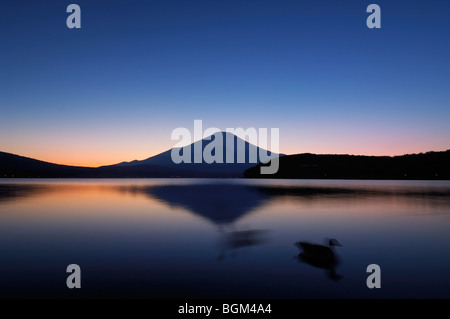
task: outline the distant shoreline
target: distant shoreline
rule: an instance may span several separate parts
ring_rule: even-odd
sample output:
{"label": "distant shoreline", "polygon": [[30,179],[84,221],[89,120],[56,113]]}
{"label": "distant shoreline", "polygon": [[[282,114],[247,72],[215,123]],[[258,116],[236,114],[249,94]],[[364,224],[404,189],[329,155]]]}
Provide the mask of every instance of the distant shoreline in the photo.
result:
{"label": "distant shoreline", "polygon": [[390,157],[386,156],[340,155],[321,155],[306,153],[302,154],[279,156],[279,170],[274,174],[261,174],[261,166],[266,164],[236,163],[218,163],[208,164],[204,163],[178,164],[170,163],[170,157],[165,161],[161,161],[156,164],[139,163],[137,164],[104,166],[95,168],[68,166],[50,163],[8,153],[0,152],[0,179],[13,178],[76,178],[82,179],[91,178],[102,178],[106,179],[121,178],[174,178],[207,178],[228,179],[232,178],[253,179],[293,179],[316,180],[450,180],[450,150],[439,152],[431,152]]}
{"label": "distant shoreline", "polygon": [[339,180],[346,181],[344,180],[353,181],[386,181],[450,181],[450,178],[442,179],[437,178],[435,179],[423,179],[413,178],[409,179],[375,178],[262,178],[240,177],[0,177],[0,181],[9,180],[28,180],[37,179],[56,180],[60,179],[62,180],[67,179],[86,180],[90,179],[97,180],[111,180],[115,179],[122,180],[128,179],[145,180],[145,179],[154,180],[170,179],[177,180],[185,179],[194,180],[198,179],[225,180],[268,180],[266,181],[275,180],[325,180]]}

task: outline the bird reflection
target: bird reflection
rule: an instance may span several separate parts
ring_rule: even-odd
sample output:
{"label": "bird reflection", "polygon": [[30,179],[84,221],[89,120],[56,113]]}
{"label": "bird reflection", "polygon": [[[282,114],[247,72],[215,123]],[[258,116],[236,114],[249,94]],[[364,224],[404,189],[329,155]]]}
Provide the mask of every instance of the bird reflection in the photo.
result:
{"label": "bird reflection", "polygon": [[335,239],[328,239],[327,242],[328,246],[316,244],[312,244],[307,242],[298,242],[294,244],[303,251],[296,257],[303,262],[315,267],[327,270],[328,277],[334,281],[338,281],[342,277],[336,273],[336,268],[339,263],[339,259],[337,255],[334,250],[334,246],[343,246]]}
{"label": "bird reflection", "polygon": [[232,257],[236,257],[238,248],[241,249],[263,244],[268,241],[267,233],[269,232],[266,230],[240,230],[238,231],[232,231],[222,232],[221,248],[221,252],[217,259],[220,261],[224,260],[228,251]]}

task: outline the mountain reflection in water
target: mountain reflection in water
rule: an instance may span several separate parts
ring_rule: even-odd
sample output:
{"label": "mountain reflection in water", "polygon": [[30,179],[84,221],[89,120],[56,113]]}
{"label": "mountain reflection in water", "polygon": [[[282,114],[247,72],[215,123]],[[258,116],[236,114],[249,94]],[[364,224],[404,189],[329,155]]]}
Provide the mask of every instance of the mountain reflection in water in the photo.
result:
{"label": "mountain reflection in water", "polygon": [[[78,295],[91,298],[116,297],[189,298],[450,298],[448,268],[450,264],[450,251],[442,248],[450,243],[450,181],[387,181],[188,179],[105,179],[92,180],[52,179],[4,180],[0,181],[0,250],[2,254],[0,265],[0,297],[70,298],[74,295],[65,285],[67,265],[74,263],[81,265],[83,290]],[[337,238],[344,246],[333,252],[341,262],[324,264],[321,256],[292,246],[297,242],[314,245],[327,237]],[[382,289],[372,290],[366,287],[366,267],[373,263],[380,265],[382,272]],[[293,249],[297,250],[299,263],[292,259]],[[338,283],[329,279],[343,278]]]}

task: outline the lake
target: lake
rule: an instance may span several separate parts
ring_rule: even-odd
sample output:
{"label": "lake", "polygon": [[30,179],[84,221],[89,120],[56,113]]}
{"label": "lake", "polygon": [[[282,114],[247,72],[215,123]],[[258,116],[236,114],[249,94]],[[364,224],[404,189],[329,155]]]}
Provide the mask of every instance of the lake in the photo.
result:
{"label": "lake", "polygon": [[[450,298],[450,181],[292,180],[195,179],[0,179],[0,298],[110,297],[181,298],[272,298],[279,299],[316,298]],[[335,239],[343,246],[332,246],[331,253],[334,258],[331,266],[322,266],[296,243],[310,243],[328,246],[330,239]],[[81,289],[68,289],[66,267],[75,263],[81,267]],[[381,288],[369,289],[366,284],[369,264],[379,264]]]}

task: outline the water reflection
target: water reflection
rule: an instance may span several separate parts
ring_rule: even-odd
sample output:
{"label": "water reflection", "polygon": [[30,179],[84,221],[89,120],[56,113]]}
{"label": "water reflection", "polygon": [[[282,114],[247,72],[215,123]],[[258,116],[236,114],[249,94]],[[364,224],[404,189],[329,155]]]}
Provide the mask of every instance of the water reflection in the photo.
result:
{"label": "water reflection", "polygon": [[269,241],[268,230],[241,230],[237,231],[220,232],[222,236],[221,241],[221,251],[218,257],[218,261],[223,261],[228,253],[233,258],[237,256],[237,251],[254,246],[261,245]]}
{"label": "water reflection", "polygon": [[300,261],[317,268],[325,269],[329,278],[334,281],[337,281],[343,277],[336,273],[336,268],[340,262],[339,258],[335,251],[334,247],[339,246],[343,246],[335,239],[326,239],[328,246],[316,244],[314,244],[307,242],[299,242],[295,243],[295,246],[302,250],[297,257]]}
{"label": "water reflection", "polygon": [[386,198],[422,201],[426,200],[428,204],[447,207],[450,196],[450,186],[446,184],[430,186],[426,184],[421,185],[419,181],[411,181],[412,186],[404,185],[390,185],[389,181],[379,185],[374,181],[368,185],[354,181],[325,181],[319,184],[308,181],[277,181],[279,183],[241,180],[219,183],[215,180],[199,179],[180,183],[178,179],[169,180],[143,180],[134,184],[129,180],[125,183],[115,180],[111,181],[95,180],[96,183],[61,179],[63,180],[41,180],[37,182],[30,182],[23,180],[8,182],[0,181],[0,204],[12,200],[65,192],[78,193],[85,193],[93,190],[107,192],[131,193],[135,195],[143,195],[149,198],[158,200],[172,207],[180,207],[219,226],[233,223],[250,213],[256,211],[276,199],[287,197],[304,201],[321,201],[325,199],[334,199],[351,198],[364,200],[371,199],[379,199],[384,202]]}
{"label": "water reflection", "polygon": [[34,196],[42,194],[48,191],[48,187],[30,184],[20,185],[22,184],[4,184],[0,183],[0,203],[23,198],[23,197]]}
{"label": "water reflection", "polygon": [[296,185],[292,186],[286,185],[276,186],[270,185],[258,186],[260,192],[269,196],[289,196],[305,198],[315,198],[324,196],[333,197],[337,196],[366,197],[380,197],[391,196],[414,197],[425,197],[448,198],[450,195],[450,189],[447,187],[435,187],[431,188],[427,187],[412,186],[408,187],[391,187],[372,185],[368,186],[354,185],[350,185],[350,187],[334,186],[313,186],[309,185],[301,186]]}
{"label": "water reflection", "polygon": [[[450,182],[330,181],[141,179],[107,180],[49,180],[0,181],[0,249],[2,256],[0,267],[0,296],[37,297],[47,292],[49,297],[74,296],[65,285],[67,264],[78,263],[83,269],[84,286],[82,296],[102,297],[201,298],[376,298],[450,298],[448,268],[450,264],[450,250],[441,249],[450,243]],[[333,251],[333,258],[325,262],[307,249],[305,244],[314,245],[330,233],[346,246]],[[365,268],[372,263],[378,263],[383,269],[383,290],[367,289]],[[299,250],[291,244],[300,239],[299,234],[313,243],[301,240]],[[331,279],[345,278],[337,284],[323,277],[323,271]],[[300,263],[292,261],[293,250],[297,252]],[[324,246],[330,248],[329,240]]]}
{"label": "water reflection", "polygon": [[167,185],[143,187],[136,189],[146,195],[161,200],[170,206],[181,207],[221,227],[225,225],[233,223],[247,214],[266,203],[271,197],[263,193],[259,192],[256,188],[237,184],[190,184],[186,185]]}
{"label": "water reflection", "polygon": [[133,192],[144,194],[149,197],[157,199],[165,203],[171,207],[180,207],[194,214],[203,218],[218,227],[219,237],[219,251],[218,261],[224,261],[227,256],[234,258],[241,254],[248,253],[250,247],[265,244],[268,240],[268,230],[234,230],[235,225],[241,218],[266,204],[273,197],[259,191],[256,187],[231,183],[232,184],[199,184],[177,185],[162,185],[136,188]]}

